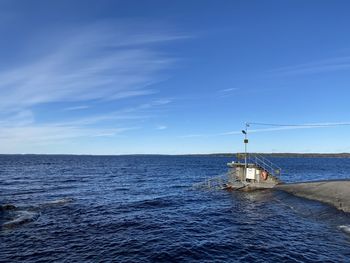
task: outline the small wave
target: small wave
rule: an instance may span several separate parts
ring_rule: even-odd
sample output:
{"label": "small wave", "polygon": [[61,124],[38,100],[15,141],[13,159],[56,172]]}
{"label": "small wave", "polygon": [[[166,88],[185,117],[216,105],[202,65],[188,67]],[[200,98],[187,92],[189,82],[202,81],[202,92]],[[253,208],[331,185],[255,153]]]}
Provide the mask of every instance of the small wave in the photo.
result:
{"label": "small wave", "polygon": [[2,224],[2,228],[7,229],[13,228],[24,224],[27,223],[37,220],[40,215],[40,212],[34,212],[41,209],[39,208],[43,208],[58,205],[64,205],[66,204],[75,201],[71,198],[61,198],[63,199],[59,199],[51,201],[41,204],[37,207],[31,207],[30,210],[26,210],[20,209],[14,205],[9,204],[1,205],[0,208],[0,212],[4,212],[6,216],[8,221]]}
{"label": "small wave", "polygon": [[132,203],[127,206],[130,208],[136,209],[149,208],[162,208],[166,207],[173,206],[175,202],[174,201],[167,198],[155,198],[153,199],[149,199],[137,201]]}
{"label": "small wave", "polygon": [[350,225],[340,225],[338,228],[342,231],[347,234],[350,234]]}
{"label": "small wave", "polygon": [[72,198],[61,198],[63,199],[59,199],[47,202],[40,205],[41,207],[56,205],[62,205],[73,202],[75,200]]}
{"label": "small wave", "polygon": [[40,214],[35,212],[29,211],[17,211],[16,216],[15,218],[11,220],[6,222],[2,225],[4,229],[5,228],[12,228],[17,226],[22,225],[29,222],[33,222],[33,221],[37,220],[40,215]]}

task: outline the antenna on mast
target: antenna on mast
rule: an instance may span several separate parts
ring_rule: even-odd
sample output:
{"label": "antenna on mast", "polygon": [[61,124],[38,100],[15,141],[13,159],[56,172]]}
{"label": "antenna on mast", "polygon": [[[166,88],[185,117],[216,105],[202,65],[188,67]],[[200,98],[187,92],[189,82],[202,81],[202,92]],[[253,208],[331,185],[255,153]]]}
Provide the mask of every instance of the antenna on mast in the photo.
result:
{"label": "antenna on mast", "polygon": [[244,134],[245,138],[244,137],[245,153],[245,169],[244,176],[246,179],[247,171],[247,152],[248,136],[247,138],[248,134],[248,130],[249,124],[247,121],[245,124],[245,128],[246,129],[242,130],[242,133]]}

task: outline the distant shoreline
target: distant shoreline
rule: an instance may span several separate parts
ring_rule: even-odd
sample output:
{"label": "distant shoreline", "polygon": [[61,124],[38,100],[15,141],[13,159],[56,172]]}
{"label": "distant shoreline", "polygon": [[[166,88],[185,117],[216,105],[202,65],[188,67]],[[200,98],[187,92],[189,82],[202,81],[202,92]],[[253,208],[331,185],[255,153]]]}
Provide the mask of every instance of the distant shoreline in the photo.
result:
{"label": "distant shoreline", "polygon": [[[237,156],[237,154],[244,154],[242,153],[210,153],[208,154],[117,154],[113,155],[83,154],[0,154],[0,156],[137,156],[177,156],[182,157],[180,156],[187,157],[185,156],[192,157],[223,157],[232,158]],[[266,157],[287,158],[350,158],[350,153],[256,153]]]}
{"label": "distant shoreline", "polygon": [[[266,157],[289,158],[350,158],[350,153],[255,153]],[[206,156],[225,157],[236,157],[237,153],[220,153],[217,153],[213,154],[190,154],[187,156]],[[245,154],[243,153],[238,153],[239,154]]]}

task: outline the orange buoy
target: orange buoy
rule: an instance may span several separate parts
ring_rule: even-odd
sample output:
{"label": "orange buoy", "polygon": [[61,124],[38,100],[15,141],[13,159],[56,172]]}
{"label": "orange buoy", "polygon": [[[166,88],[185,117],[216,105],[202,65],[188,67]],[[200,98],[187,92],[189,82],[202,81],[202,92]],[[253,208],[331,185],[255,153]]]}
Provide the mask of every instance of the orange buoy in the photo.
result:
{"label": "orange buoy", "polygon": [[268,176],[268,174],[265,170],[261,172],[261,177],[263,180],[267,180]]}

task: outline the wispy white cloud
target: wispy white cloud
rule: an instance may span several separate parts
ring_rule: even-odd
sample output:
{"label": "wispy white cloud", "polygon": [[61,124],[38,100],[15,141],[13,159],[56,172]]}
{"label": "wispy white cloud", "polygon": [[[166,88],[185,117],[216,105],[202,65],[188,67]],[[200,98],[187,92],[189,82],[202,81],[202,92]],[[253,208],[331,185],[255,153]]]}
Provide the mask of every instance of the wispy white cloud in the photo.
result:
{"label": "wispy white cloud", "polygon": [[[275,131],[285,131],[290,130],[307,129],[328,128],[340,126],[350,126],[350,122],[326,122],[322,123],[309,123],[297,125],[285,125],[278,127],[263,128],[257,129],[248,129],[248,133],[257,133]],[[191,134],[180,136],[180,138],[186,138],[205,137],[213,137],[222,136],[237,135],[241,135],[243,131],[239,130],[235,130],[233,131],[229,131],[220,133],[212,134]]]}
{"label": "wispy white cloud", "polygon": [[112,137],[117,136],[128,131],[137,129],[137,127],[109,128],[109,129],[68,126],[40,125],[28,125],[30,126],[18,127],[5,127],[0,130],[0,143],[2,146],[2,151],[12,152],[14,148],[24,149],[25,147],[27,150],[29,145],[30,152],[34,153],[37,151],[32,147],[41,146],[46,147],[52,145],[64,145],[69,146],[69,142],[78,139],[84,139],[91,140],[97,137]]}
{"label": "wispy white cloud", "polygon": [[[151,116],[157,108],[163,107],[170,103],[172,99],[164,98],[155,99],[154,95],[160,91],[151,86],[165,79],[165,71],[177,60],[159,51],[158,45],[167,42],[186,38],[190,36],[173,33],[159,27],[155,29],[146,25],[133,25],[126,23],[104,22],[86,26],[81,26],[58,33],[35,39],[48,39],[38,43],[26,43],[25,49],[41,47],[42,52],[36,52],[37,56],[29,61],[12,63],[10,67],[0,69],[0,144],[9,145],[14,142],[38,143],[82,137],[90,137],[113,136],[133,129],[140,128],[137,121],[143,121]],[[37,121],[35,115],[38,107],[44,107],[44,111],[50,110],[50,103],[63,104],[62,111],[79,111],[79,117],[73,114]],[[113,107],[95,111],[99,104],[129,99],[135,97],[143,97],[144,102],[137,105],[129,100],[121,110],[117,104]],[[81,111],[89,108],[93,110]],[[93,101],[93,109],[90,105]]]}
{"label": "wispy white cloud", "polygon": [[236,94],[236,92],[240,89],[238,88],[225,88],[227,89],[222,89],[218,91],[218,97],[223,98],[231,97],[232,96]]}
{"label": "wispy white cloud", "polygon": [[350,56],[342,56],[344,57],[339,57],[321,60],[308,63],[299,64],[299,65],[290,66],[282,67],[270,70],[267,73],[271,75],[290,75],[309,74],[313,74],[318,73],[335,71],[344,70],[350,70]]}
{"label": "wispy white cloud", "polygon": [[237,89],[239,88],[226,88],[228,89],[223,89],[219,90],[219,92],[224,93],[229,93],[235,91],[239,90]]}
{"label": "wispy white cloud", "polygon": [[91,114],[87,116],[81,117],[77,119],[69,120],[60,123],[60,125],[86,125],[84,126],[108,122],[113,125],[113,121],[134,120],[144,120],[152,117],[152,110],[157,109],[172,102],[170,99],[155,99],[155,100],[135,106],[128,107],[115,111],[111,111],[101,114]]}
{"label": "wispy white cloud", "polygon": [[21,109],[44,103],[57,102],[76,102],[90,100],[113,100],[138,96],[142,96],[157,93],[149,86],[162,80],[161,72],[172,64],[174,60],[159,52],[151,45],[185,37],[180,35],[157,34],[148,29],[148,31],[139,33],[132,27],[102,23],[74,30],[69,34],[65,34],[57,45],[51,43],[50,50],[24,65],[20,64],[11,69],[0,71],[0,110],[6,110]]}
{"label": "wispy white cloud", "polygon": [[34,123],[35,120],[34,115],[31,110],[22,110],[10,115],[11,116],[3,116],[0,121],[0,131],[2,127],[15,126],[23,126]]}
{"label": "wispy white cloud", "polygon": [[[30,111],[23,111],[12,117],[0,122],[0,143],[3,149],[11,149],[11,145],[46,145],[57,144],[74,139],[94,138],[99,137],[111,137],[118,136],[132,130],[137,130],[141,128],[137,123],[153,117],[147,113],[171,102],[169,99],[157,99],[153,101],[133,107],[126,108],[118,111],[110,112],[77,118],[71,121],[54,121],[43,123],[36,123]],[[124,121],[138,121],[131,124]]]}
{"label": "wispy white cloud", "polygon": [[[0,73],[0,91],[2,95],[0,99],[0,108],[4,110],[25,108],[39,104],[62,101],[66,102],[71,101],[102,100],[113,100],[156,93],[151,89],[146,89],[147,86],[153,83],[157,77],[154,74],[161,69],[161,64],[166,61],[160,62],[147,51],[135,50],[123,51],[123,54],[113,54],[113,61],[107,61],[101,57],[103,65],[78,65],[72,69],[68,65],[73,62],[68,59],[62,63],[52,62],[57,60],[57,58],[46,58],[35,65],[28,67],[16,69],[9,72],[4,72]],[[86,63],[96,64],[91,61]]]}
{"label": "wispy white cloud", "polygon": [[156,129],[159,130],[164,130],[168,128],[167,126],[163,125],[160,125],[156,126]]}
{"label": "wispy white cloud", "polygon": [[74,106],[65,108],[62,110],[66,111],[69,111],[82,110],[89,108],[89,106],[87,105],[77,105],[79,106]]}

